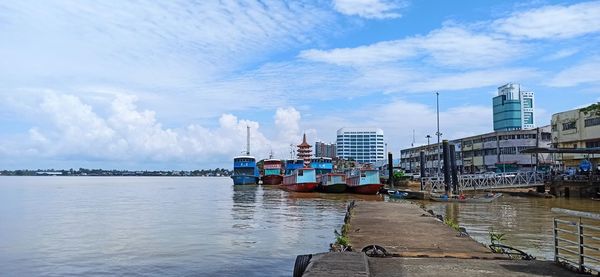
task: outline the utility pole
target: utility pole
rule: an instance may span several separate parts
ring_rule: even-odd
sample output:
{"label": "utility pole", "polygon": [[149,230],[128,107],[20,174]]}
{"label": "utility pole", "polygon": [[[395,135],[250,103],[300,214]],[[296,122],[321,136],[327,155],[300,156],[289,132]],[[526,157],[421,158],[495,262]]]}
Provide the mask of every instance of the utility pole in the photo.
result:
{"label": "utility pole", "polygon": [[436,101],[437,121],[437,133],[436,131],[437,139],[437,147],[436,145],[438,157],[437,162],[438,162],[437,171],[437,176],[439,177],[441,169],[441,152],[440,148],[441,144],[440,142],[440,138],[442,134],[440,133],[439,120],[439,92],[436,92]]}

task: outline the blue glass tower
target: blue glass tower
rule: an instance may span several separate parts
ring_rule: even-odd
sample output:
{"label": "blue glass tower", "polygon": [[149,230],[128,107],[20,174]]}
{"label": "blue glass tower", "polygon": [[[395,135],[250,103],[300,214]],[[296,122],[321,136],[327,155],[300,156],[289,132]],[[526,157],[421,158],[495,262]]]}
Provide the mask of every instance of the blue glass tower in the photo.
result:
{"label": "blue glass tower", "polygon": [[535,128],[534,119],[534,93],[531,91],[522,91],[519,84],[510,83],[498,88],[498,96],[493,98],[493,111],[494,131],[526,130]]}

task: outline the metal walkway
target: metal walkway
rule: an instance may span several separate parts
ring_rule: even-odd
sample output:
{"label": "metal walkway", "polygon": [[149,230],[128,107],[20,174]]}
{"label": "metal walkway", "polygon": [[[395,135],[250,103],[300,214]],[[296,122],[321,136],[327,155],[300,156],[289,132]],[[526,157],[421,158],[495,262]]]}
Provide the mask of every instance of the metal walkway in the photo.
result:
{"label": "metal walkway", "polygon": [[[459,186],[458,187],[459,191],[495,189],[506,188],[531,187],[544,185],[544,181],[549,178],[549,174],[545,173],[530,171],[525,172],[512,172],[491,174],[493,173],[478,174],[458,175]],[[437,192],[446,190],[443,176],[441,177],[428,177],[422,178],[424,185],[424,190]]]}

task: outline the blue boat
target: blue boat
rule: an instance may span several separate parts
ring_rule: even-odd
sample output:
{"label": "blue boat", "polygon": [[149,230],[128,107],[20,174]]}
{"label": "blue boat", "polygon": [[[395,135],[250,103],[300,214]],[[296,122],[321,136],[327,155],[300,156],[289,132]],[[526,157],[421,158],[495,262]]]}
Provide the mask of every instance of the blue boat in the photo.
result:
{"label": "blue boat", "polygon": [[301,159],[289,159],[291,160],[286,160],[285,165],[285,175],[291,175],[295,170],[304,168],[304,161]]}
{"label": "blue boat", "polygon": [[234,162],[233,175],[230,177],[233,179],[234,185],[254,185],[258,184],[259,178],[259,171],[256,162],[255,158],[251,156],[239,156],[234,158]]}
{"label": "blue boat", "polygon": [[257,185],[259,181],[259,170],[257,166],[256,159],[252,156],[250,156],[250,128],[251,127],[247,126],[247,143],[245,156],[240,156],[234,157],[233,173],[231,177],[233,179],[234,185]]}
{"label": "blue boat", "polygon": [[333,166],[332,159],[327,157],[318,157],[316,158],[312,158],[310,163],[310,167],[315,169],[316,171],[317,176],[323,174],[332,173],[333,169]]}

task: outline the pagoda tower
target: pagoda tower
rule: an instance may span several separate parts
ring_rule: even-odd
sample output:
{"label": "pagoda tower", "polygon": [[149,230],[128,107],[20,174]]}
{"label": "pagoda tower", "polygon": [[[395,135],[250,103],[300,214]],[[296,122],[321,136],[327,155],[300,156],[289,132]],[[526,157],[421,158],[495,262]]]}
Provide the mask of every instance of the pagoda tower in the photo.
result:
{"label": "pagoda tower", "polygon": [[303,159],[304,161],[304,167],[308,167],[310,166],[311,158],[312,154],[311,145],[307,143],[306,138],[306,134],[304,134],[302,143],[296,146],[298,147],[297,154],[298,159]]}

